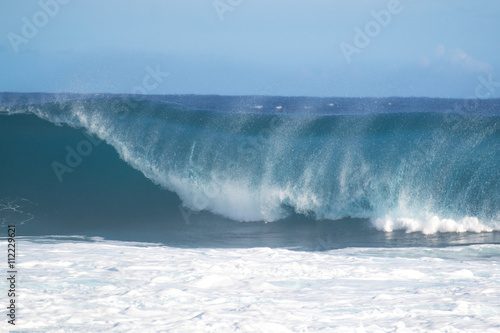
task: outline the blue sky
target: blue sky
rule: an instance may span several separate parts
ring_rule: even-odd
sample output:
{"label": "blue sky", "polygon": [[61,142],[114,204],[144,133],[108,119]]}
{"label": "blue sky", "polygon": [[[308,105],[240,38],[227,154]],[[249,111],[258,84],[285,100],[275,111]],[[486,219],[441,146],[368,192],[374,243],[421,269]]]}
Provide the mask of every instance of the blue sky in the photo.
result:
{"label": "blue sky", "polygon": [[[128,93],[141,86],[150,68],[170,74],[146,91],[153,94],[171,94],[184,93],[234,95],[375,96],[473,97],[481,79],[491,82],[489,96],[500,98],[500,55],[500,1],[428,0],[372,0],[346,1],[326,0],[304,1],[282,0],[143,0],[139,1],[117,0],[56,0],[26,1],[4,0],[0,6],[0,91],[87,92]],[[28,29],[32,24],[36,31]]]}

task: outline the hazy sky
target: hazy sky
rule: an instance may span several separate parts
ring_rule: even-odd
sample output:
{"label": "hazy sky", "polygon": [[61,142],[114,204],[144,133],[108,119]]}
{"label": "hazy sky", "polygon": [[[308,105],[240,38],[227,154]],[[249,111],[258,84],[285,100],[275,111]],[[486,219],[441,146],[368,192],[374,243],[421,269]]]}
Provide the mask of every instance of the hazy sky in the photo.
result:
{"label": "hazy sky", "polygon": [[99,92],[126,93],[143,90],[152,94],[171,94],[184,93],[236,95],[388,96],[473,97],[482,79],[481,96],[500,97],[500,43],[500,1],[492,0],[384,0],[380,1],[292,0],[105,0],[3,0],[0,6],[0,91],[34,92]]}

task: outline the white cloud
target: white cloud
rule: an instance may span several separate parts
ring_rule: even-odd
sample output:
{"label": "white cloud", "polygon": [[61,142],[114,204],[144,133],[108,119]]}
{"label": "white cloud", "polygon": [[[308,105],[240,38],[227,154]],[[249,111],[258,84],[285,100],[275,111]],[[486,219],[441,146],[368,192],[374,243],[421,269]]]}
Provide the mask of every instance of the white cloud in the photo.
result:
{"label": "white cloud", "polygon": [[437,46],[435,52],[436,57],[441,57],[446,53],[446,49],[444,45],[441,44]]}
{"label": "white cloud", "polygon": [[460,49],[454,49],[451,53],[451,62],[454,66],[458,66],[469,72],[483,72],[490,73],[492,70],[492,65],[486,62],[482,61],[475,60],[464,51]]}
{"label": "white cloud", "polygon": [[430,57],[424,55],[419,60],[420,67],[427,68],[438,64],[441,69],[444,65],[451,68],[457,68],[465,72],[478,73],[491,73],[493,69],[492,65],[487,62],[474,59],[463,50],[458,48],[447,48],[444,44],[439,44],[434,51],[434,56]]}

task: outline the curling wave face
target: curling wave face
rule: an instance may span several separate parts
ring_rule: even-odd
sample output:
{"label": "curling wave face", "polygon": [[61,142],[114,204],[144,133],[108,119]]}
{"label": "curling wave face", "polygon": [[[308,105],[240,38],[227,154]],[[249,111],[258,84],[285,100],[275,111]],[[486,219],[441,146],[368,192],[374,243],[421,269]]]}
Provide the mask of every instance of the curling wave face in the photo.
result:
{"label": "curling wave face", "polygon": [[292,110],[283,102],[273,111],[261,104],[230,110],[203,110],[154,99],[138,101],[129,96],[95,97],[3,106],[0,113],[7,114],[32,113],[55,124],[82,128],[113,146],[124,161],[155,183],[178,194],[184,205],[194,210],[207,210],[238,221],[276,221],[294,213],[307,215],[318,219],[369,218],[378,229],[389,231],[400,229],[427,233],[499,230],[500,226],[500,118],[499,114],[464,114],[444,111],[445,105],[428,105],[428,100],[418,101],[420,108],[411,112],[391,104],[390,112],[382,108],[370,113],[370,103],[350,113],[342,99],[325,105],[330,107],[341,106],[342,112],[312,112],[303,107]]}

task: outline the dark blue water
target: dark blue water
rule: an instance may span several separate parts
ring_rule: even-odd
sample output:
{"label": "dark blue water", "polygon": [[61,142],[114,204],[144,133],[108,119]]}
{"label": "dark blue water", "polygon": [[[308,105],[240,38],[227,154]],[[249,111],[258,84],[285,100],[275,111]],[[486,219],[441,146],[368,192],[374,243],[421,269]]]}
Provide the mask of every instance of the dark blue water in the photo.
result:
{"label": "dark blue water", "polygon": [[[0,98],[0,217],[3,223],[17,222],[25,235],[88,235],[119,239],[157,241],[178,246],[211,246],[228,247],[275,246],[321,249],[351,246],[438,246],[454,244],[499,242],[498,232],[435,233],[426,236],[405,226],[391,234],[380,230],[379,220],[415,221],[417,231],[425,230],[434,217],[467,225],[463,220],[470,219],[491,230],[498,230],[500,194],[500,104],[498,100],[475,101],[431,99],[350,99],[281,97],[151,96],[139,99],[131,96],[91,95],[2,94]],[[443,232],[453,230],[441,222]]]}

